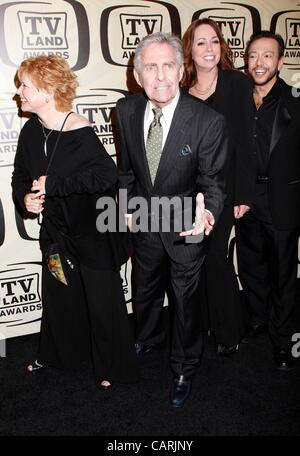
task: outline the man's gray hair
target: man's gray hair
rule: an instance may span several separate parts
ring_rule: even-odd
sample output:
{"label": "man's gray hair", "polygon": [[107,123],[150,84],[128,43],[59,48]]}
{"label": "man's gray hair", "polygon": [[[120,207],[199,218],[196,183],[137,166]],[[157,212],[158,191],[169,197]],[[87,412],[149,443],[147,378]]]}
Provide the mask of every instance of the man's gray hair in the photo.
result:
{"label": "man's gray hair", "polygon": [[142,39],[135,50],[134,65],[135,70],[138,71],[141,66],[141,57],[143,50],[149,46],[154,43],[167,44],[174,48],[176,52],[176,61],[179,66],[183,65],[184,61],[183,51],[182,47],[182,43],[180,39],[175,35],[168,33],[158,32],[153,34],[148,35]]}

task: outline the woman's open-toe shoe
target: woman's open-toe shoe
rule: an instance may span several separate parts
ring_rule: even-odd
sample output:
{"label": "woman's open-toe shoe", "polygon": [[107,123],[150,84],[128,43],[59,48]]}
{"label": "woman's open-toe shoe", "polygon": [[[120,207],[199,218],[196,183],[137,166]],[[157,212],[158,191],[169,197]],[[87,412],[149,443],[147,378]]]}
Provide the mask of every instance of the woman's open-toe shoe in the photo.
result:
{"label": "woman's open-toe shoe", "polygon": [[38,371],[43,368],[43,365],[41,364],[36,360],[31,364],[30,363],[27,367],[27,370],[28,372],[33,373],[37,371]]}
{"label": "woman's open-toe shoe", "polygon": [[101,380],[100,387],[105,390],[106,390],[110,388],[111,388],[112,384],[107,380],[103,380],[102,382]]}

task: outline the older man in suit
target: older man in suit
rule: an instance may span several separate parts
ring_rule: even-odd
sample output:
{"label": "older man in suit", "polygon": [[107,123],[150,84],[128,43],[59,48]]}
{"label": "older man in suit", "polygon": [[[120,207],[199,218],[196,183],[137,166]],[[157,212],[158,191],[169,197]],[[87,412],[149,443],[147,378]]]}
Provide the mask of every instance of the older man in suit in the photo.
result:
{"label": "older man in suit", "polygon": [[[170,360],[174,377],[170,396],[171,406],[181,407],[190,393],[192,380],[201,359],[202,345],[199,305],[199,277],[205,254],[205,242],[188,242],[203,230],[208,235],[222,210],[224,198],[224,185],[221,174],[226,156],[226,141],[223,118],[203,102],[180,90],[179,84],[183,71],[183,54],[180,40],[174,35],[158,33],[145,37],[139,44],[136,50],[134,64],[134,77],[145,92],[119,99],[117,109],[121,141],[121,153],[122,169],[120,175],[120,189],[127,189],[129,206],[133,197],[142,197],[150,210],[146,214],[150,229],[132,233],[134,247],[133,266],[133,298],[136,317],[136,351],[139,356],[160,344],[162,340],[162,331],[158,328],[166,287],[166,275],[170,278],[174,304],[174,316]],[[183,227],[180,235],[176,226],[191,211],[191,225]],[[161,199],[161,213],[153,212],[153,200]],[[132,225],[132,214],[126,214],[127,223],[131,231],[136,231]],[[196,195],[197,201],[195,228],[192,227],[192,213],[195,217]],[[176,201],[172,209],[167,203]]]}
{"label": "older man in suit", "polygon": [[295,89],[285,83],[278,75],[284,60],[284,42],[281,36],[267,31],[262,31],[251,37],[246,50],[248,65],[248,71],[254,82],[253,103],[253,146],[252,163],[249,167],[249,175],[252,179],[252,207],[239,222],[239,270],[251,319],[251,330],[246,338],[247,342],[267,328],[274,346],[276,366],[281,370],[288,371],[293,368],[294,362],[291,353],[291,339],[294,332],[300,329],[294,327],[295,317],[298,239],[300,224],[300,99]]}

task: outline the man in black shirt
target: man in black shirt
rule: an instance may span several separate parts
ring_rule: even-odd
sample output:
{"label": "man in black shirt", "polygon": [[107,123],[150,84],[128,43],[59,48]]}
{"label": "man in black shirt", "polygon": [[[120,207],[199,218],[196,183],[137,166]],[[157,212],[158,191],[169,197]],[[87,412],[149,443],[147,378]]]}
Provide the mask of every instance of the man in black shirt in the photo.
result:
{"label": "man in black shirt", "polygon": [[300,216],[300,99],[292,95],[298,95],[278,75],[283,65],[284,45],[282,37],[267,31],[263,31],[251,37],[246,50],[248,72],[254,81],[253,102],[253,144],[251,162],[248,173],[252,173],[252,207],[239,222],[238,231],[238,250],[239,270],[251,321],[251,329],[245,341],[267,329],[274,346],[275,361],[278,369],[290,371],[294,364],[294,360],[291,354],[291,340],[293,333],[297,332],[294,315],[295,309],[297,274],[297,259]]}

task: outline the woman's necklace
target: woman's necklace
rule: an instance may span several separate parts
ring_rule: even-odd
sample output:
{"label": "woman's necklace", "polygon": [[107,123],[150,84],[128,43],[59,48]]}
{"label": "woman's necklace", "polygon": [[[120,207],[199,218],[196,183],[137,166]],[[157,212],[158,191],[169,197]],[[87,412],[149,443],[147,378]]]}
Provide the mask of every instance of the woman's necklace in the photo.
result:
{"label": "woman's necklace", "polygon": [[53,129],[48,132],[50,133],[46,134],[45,129],[43,124],[41,122],[42,128],[44,139],[44,152],[46,157],[47,155],[47,141],[49,137],[53,131]]}
{"label": "woman's necklace", "polygon": [[197,87],[198,83],[193,86],[197,93],[200,93],[198,94],[203,95],[210,91],[213,86],[213,85],[217,78],[218,74],[218,72],[217,72],[212,81],[209,85],[204,91],[200,91]]}

